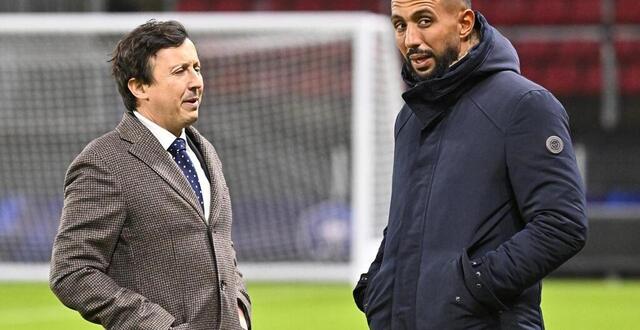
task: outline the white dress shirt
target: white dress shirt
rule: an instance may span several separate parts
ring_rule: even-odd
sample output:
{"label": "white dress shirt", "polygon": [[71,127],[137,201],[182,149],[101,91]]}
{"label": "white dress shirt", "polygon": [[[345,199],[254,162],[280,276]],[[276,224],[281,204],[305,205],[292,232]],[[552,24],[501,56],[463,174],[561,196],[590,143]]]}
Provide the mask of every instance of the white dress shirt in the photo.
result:
{"label": "white dress shirt", "polygon": [[[198,158],[187,142],[186,144],[186,150],[189,157],[194,165],[200,185],[204,204],[204,209],[205,219],[209,222],[211,195],[211,187],[203,168]],[[151,131],[151,133],[155,136],[167,153],[168,158],[173,162],[172,156],[168,151],[169,147],[172,145],[176,138],[173,134],[144,116],[137,111],[134,111],[135,116],[140,120],[143,125]],[[187,141],[185,130],[183,128],[179,137]]]}

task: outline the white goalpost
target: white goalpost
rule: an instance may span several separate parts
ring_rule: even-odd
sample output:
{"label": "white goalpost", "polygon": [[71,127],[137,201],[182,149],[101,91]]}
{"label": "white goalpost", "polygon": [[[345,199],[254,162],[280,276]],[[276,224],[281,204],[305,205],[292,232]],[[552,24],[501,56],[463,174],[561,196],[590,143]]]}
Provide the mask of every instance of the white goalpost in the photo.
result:
{"label": "white goalpost", "polygon": [[363,13],[218,13],[197,14],[175,13],[139,13],[135,14],[22,14],[0,15],[0,148],[18,148],[21,153],[1,158],[0,167],[0,280],[47,280],[48,263],[62,205],[62,186],[66,167],[89,141],[117,125],[124,109],[110,73],[110,54],[120,36],[150,19],[164,20],[173,19],[184,24],[199,51],[205,85],[205,96],[196,127],[218,148],[231,194],[234,216],[233,236],[241,270],[248,281],[329,281],[354,282],[375,256],[388,215],[391,186],[394,119],[401,106],[400,60],[395,49],[391,25],[385,16]]}

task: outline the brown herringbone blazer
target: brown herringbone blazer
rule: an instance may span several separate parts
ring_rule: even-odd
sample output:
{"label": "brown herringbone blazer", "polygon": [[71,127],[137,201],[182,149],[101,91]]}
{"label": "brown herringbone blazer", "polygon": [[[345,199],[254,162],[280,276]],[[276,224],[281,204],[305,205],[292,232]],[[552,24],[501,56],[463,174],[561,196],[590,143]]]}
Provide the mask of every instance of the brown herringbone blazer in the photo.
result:
{"label": "brown herringbone blazer", "polygon": [[211,179],[211,212],[208,226],[195,194],[180,170],[152,133],[131,114],[126,113],[116,129],[90,143],[70,165],[65,180],[65,196],[60,226],[54,244],[51,266],[50,283],[52,290],[65,305],[80,312],[83,317],[108,329],[223,329],[240,329],[237,312],[238,300],[250,315],[250,301],[237,266],[231,235],[232,216],[228,189],[223,176],[221,163],[213,146],[192,127],[186,129],[187,135],[201,154]]}

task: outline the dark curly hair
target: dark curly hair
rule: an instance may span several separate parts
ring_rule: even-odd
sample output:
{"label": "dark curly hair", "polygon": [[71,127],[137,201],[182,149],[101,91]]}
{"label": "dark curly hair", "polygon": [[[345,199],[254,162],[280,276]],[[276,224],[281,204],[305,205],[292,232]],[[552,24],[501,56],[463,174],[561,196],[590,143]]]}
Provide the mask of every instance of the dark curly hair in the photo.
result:
{"label": "dark curly hair", "polygon": [[112,64],[112,73],[116,82],[118,90],[122,97],[125,106],[128,111],[134,111],[137,106],[136,98],[131,92],[128,87],[128,82],[132,77],[145,84],[150,84],[153,82],[152,69],[149,59],[157,53],[160,49],[178,47],[189,37],[183,25],[176,21],[162,21],[151,20],[146,23],[139,26],[121,39],[116,46],[113,52],[113,56],[110,61]]}

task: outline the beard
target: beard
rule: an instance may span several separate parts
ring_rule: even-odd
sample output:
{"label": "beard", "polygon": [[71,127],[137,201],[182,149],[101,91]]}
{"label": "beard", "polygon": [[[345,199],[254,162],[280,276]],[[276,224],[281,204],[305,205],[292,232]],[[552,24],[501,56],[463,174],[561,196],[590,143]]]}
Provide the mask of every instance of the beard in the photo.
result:
{"label": "beard", "polygon": [[[426,81],[441,77],[445,74],[451,65],[458,60],[458,56],[459,52],[457,48],[452,46],[448,45],[441,54],[437,54],[430,50],[422,50],[418,48],[410,48],[405,56],[405,60],[411,70],[412,77],[417,81]],[[428,56],[434,58],[435,66],[429,74],[419,74],[412,65],[411,62],[410,55],[418,54]]]}

